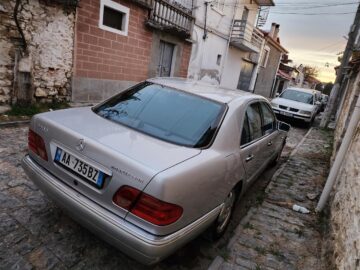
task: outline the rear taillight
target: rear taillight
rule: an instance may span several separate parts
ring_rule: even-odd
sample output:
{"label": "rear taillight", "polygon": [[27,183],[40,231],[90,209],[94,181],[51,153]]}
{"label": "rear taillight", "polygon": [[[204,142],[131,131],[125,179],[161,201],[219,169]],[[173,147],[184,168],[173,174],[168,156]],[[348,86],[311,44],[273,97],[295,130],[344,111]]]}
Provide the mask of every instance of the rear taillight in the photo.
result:
{"label": "rear taillight", "polygon": [[134,188],[127,186],[123,186],[117,191],[113,197],[113,202],[117,205],[127,210],[130,210],[141,192],[141,191],[138,190]]}
{"label": "rear taillight", "polygon": [[128,210],[133,214],[153,224],[161,226],[168,225],[175,222],[181,217],[183,210],[180,206],[162,201],[156,198],[142,192],[134,188],[127,186],[123,186],[116,192],[113,198],[113,202],[119,206]]}
{"label": "rear taillight", "polygon": [[28,139],[28,146],[29,150],[30,150],[41,157],[43,159],[46,161],[48,160],[44,141],[41,136],[36,133],[30,129],[29,128]]}

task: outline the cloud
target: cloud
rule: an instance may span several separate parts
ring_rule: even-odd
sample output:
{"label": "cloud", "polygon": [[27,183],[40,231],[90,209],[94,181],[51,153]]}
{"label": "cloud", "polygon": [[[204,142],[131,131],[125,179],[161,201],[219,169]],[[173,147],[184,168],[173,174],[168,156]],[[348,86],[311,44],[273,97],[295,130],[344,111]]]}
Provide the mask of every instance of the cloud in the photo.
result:
{"label": "cloud", "polygon": [[[356,5],[338,5],[333,7],[313,8],[309,8],[310,6],[336,4],[341,3],[341,1],[335,0],[321,0],[304,2],[304,0],[300,3],[296,1],[291,5],[287,4],[290,0],[275,0],[275,7],[271,8],[267,22],[263,29],[270,29],[272,21],[280,24],[280,29],[279,36],[282,44],[289,52],[289,58],[293,60],[295,64],[299,64],[317,66],[320,70],[318,79],[326,82],[335,80],[335,74],[334,67],[339,65],[337,53],[343,51],[346,45],[346,40],[342,37],[348,35],[350,27],[353,22],[355,14],[307,16],[299,14],[295,15],[289,14],[277,14],[280,13],[326,13],[356,12]],[[300,9],[304,7],[307,9]]]}

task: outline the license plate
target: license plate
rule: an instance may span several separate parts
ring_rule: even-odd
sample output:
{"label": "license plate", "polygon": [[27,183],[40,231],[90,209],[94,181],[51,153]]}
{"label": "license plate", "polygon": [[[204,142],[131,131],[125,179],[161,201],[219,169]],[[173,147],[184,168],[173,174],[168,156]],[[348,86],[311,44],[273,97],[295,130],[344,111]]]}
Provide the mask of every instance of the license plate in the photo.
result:
{"label": "license plate", "polygon": [[293,116],[293,114],[286,112],[280,111],[280,114],[291,117]]}
{"label": "license plate", "polygon": [[78,175],[94,184],[101,189],[103,182],[105,174],[100,170],[94,167],[72,155],[60,148],[57,148],[55,156],[55,162],[69,169],[74,172]]}

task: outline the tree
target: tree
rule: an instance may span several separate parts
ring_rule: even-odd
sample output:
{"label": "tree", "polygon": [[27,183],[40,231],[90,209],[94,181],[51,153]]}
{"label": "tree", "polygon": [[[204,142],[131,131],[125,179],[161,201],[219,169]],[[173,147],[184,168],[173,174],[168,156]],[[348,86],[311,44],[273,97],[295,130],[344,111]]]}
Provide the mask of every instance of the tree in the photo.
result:
{"label": "tree", "polygon": [[323,83],[319,83],[315,86],[315,90],[318,90],[322,92],[324,89],[324,84]]}
{"label": "tree", "polygon": [[331,82],[327,82],[329,83],[326,83],[323,90],[323,94],[330,95],[332,89],[334,84]]}
{"label": "tree", "polygon": [[317,77],[319,73],[319,68],[315,66],[311,66],[307,65],[303,67],[304,80],[305,79],[306,80],[309,76],[313,77]]}

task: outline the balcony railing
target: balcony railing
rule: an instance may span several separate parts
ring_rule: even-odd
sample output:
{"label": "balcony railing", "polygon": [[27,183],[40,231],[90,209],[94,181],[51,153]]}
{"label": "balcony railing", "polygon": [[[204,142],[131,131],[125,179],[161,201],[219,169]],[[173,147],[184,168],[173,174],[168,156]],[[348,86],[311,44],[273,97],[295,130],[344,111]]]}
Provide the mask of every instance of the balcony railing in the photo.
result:
{"label": "balcony railing", "polygon": [[[181,34],[186,37],[189,37],[191,32],[192,26],[194,22],[194,18],[192,15],[192,9],[189,4],[190,2],[192,7],[192,0],[187,0],[184,2],[184,0],[172,0],[170,3],[170,0],[150,0],[152,8],[148,22],[149,25],[153,27],[171,32],[176,32],[177,34]],[[187,4],[187,6],[183,6],[182,3],[183,2]]]}
{"label": "balcony railing", "polygon": [[245,51],[259,53],[262,43],[263,39],[263,35],[260,30],[252,26],[245,20],[235,20],[234,23],[231,35],[231,45],[232,45],[239,48],[240,49]]}

